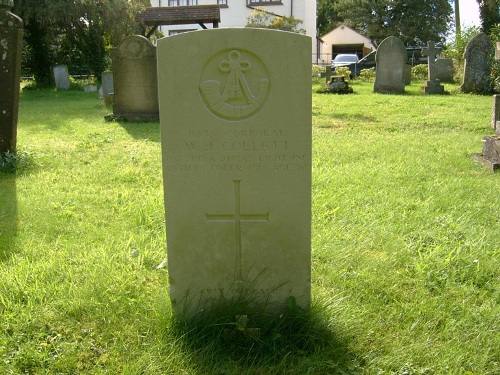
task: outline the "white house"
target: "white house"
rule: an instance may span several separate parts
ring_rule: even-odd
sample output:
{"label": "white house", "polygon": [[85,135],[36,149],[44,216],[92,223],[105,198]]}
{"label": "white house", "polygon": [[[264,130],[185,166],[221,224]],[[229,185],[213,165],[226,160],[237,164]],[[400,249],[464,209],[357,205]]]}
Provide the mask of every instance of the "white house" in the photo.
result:
{"label": "white house", "polygon": [[361,58],[370,52],[376,49],[376,45],[367,37],[346,25],[342,24],[328,33],[321,37],[321,54],[319,59],[321,64],[330,64],[332,59],[339,53],[357,53],[359,58]]}
{"label": "white house", "polygon": [[[300,27],[306,30],[306,34],[312,38],[312,49],[313,62],[316,62],[317,51],[316,30],[316,1],[310,0],[151,0],[151,7],[189,6],[200,5],[220,5],[220,13],[221,21],[218,27],[243,27],[246,25],[248,16],[258,7],[263,7],[266,11],[279,16],[293,17],[304,20]],[[166,25],[159,27],[166,37],[182,32],[202,29],[198,24],[189,24],[187,25]],[[210,28],[213,26],[207,23],[206,27]]]}

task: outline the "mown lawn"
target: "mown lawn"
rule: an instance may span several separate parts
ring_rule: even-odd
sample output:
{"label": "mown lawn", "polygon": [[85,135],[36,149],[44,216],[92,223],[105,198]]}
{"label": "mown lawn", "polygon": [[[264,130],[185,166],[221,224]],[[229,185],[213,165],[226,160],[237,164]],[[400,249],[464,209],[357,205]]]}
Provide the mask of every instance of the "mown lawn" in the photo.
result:
{"label": "mown lawn", "polygon": [[313,307],[311,312],[276,327],[262,327],[261,339],[228,337],[223,331],[234,322],[203,328],[179,324],[172,319],[168,295],[168,275],[166,269],[156,269],[166,254],[159,130],[159,123],[106,123],[103,118],[107,111],[93,93],[42,91],[22,92],[18,134],[19,166],[17,174],[0,173],[0,374],[459,374],[500,374],[500,217],[496,199],[500,190],[500,176],[475,163],[471,155],[482,150],[481,138],[490,133],[492,97],[459,94],[457,85],[447,85],[448,96],[423,96],[419,90],[420,82],[412,85],[403,96],[372,95],[370,83],[353,82],[354,95],[313,94]]}

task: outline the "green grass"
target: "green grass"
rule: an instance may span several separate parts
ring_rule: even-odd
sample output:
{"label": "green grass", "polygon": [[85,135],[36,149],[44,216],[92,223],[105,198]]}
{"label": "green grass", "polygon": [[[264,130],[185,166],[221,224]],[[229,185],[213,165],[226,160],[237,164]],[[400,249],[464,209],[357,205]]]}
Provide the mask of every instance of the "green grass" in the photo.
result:
{"label": "green grass", "polygon": [[105,123],[103,117],[106,111],[94,93],[33,91],[22,93],[19,121],[17,174],[0,172],[0,374],[10,374],[500,374],[500,219],[497,201],[500,178],[475,162],[470,154],[481,151],[481,138],[493,132],[490,126],[492,97],[459,94],[457,85],[447,85],[448,96],[422,96],[418,84],[414,83],[403,96],[372,94],[371,83],[352,82],[355,95],[313,94],[313,307],[308,313],[291,309],[280,318],[267,322],[251,317],[248,326],[262,329],[259,340],[245,333],[233,317],[215,316],[209,325],[182,324],[171,319],[167,270],[155,268],[165,257],[165,235],[158,123]]}

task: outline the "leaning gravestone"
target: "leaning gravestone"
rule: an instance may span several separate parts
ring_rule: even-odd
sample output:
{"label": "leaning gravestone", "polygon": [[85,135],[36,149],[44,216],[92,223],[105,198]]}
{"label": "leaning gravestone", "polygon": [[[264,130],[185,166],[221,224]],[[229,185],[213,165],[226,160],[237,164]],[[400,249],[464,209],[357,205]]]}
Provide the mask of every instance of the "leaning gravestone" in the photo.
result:
{"label": "leaning gravestone", "polygon": [[113,99],[113,114],[112,118],[133,121],[158,121],[159,116],[158,99],[158,92],[156,60],[156,48],[146,37],[135,35],[125,38],[114,51],[112,59],[114,92]]}
{"label": "leaning gravestone", "polygon": [[[499,99],[499,95],[494,95],[493,100],[492,124],[496,131],[494,135],[490,136],[484,137],[483,142],[483,148],[482,153],[474,154],[475,158],[487,166],[493,173],[500,168],[500,118]],[[500,60],[500,56],[496,57],[497,60]]]}
{"label": "leaning gravestone", "polygon": [[472,38],[467,45],[464,54],[465,65],[464,70],[463,82],[461,86],[461,91],[465,93],[488,94],[491,90],[490,77],[492,64],[491,61],[494,51],[493,45],[489,37],[485,33],[480,33]]}
{"label": "leaning gravestone", "polygon": [[311,146],[311,89],[310,38],[299,34],[261,29],[214,29],[182,34],[158,40],[158,70],[169,277],[171,298],[174,310],[178,315],[193,316],[219,304],[242,302],[249,310],[258,309],[269,312],[279,312],[287,301],[295,300],[300,307],[307,308],[310,303]]}
{"label": "leaning gravestone", "polygon": [[407,54],[406,49],[403,43],[399,38],[391,36],[382,41],[376,53],[376,79],[374,85],[374,92],[386,94],[401,94],[405,92],[405,69]]}
{"label": "leaning gravestone", "polygon": [[58,65],[53,68],[53,71],[56,88],[59,90],[68,90],[70,87],[69,75],[67,66],[63,65]]}
{"label": "leaning gravestone", "polygon": [[428,60],[428,79],[425,86],[423,88],[424,94],[444,94],[444,86],[441,85],[439,80],[437,77],[436,59],[440,52],[441,52],[441,48],[436,48],[434,42],[431,41],[427,43],[427,47],[422,50],[422,55],[427,56]]}
{"label": "leaning gravestone", "polygon": [[21,19],[9,11],[14,5],[13,0],[0,0],[0,103],[0,153],[13,152],[16,150],[18,114],[20,83],[21,57],[23,34],[23,23]]}

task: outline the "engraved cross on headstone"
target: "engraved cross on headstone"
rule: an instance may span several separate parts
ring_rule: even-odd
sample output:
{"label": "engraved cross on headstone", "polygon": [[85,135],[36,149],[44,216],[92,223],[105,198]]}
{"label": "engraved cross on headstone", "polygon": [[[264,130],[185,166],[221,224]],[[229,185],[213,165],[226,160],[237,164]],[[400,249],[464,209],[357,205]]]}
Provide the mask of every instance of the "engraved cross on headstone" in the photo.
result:
{"label": "engraved cross on headstone", "polygon": [[428,79],[431,81],[436,79],[436,76],[435,61],[437,57],[440,53],[441,52],[441,48],[435,46],[434,42],[432,41],[431,41],[427,43],[427,48],[422,49],[422,55],[428,57]]}
{"label": "engraved cross on headstone", "polygon": [[234,213],[228,214],[210,214],[206,213],[206,218],[207,222],[233,222],[234,224],[235,239],[236,261],[237,268],[236,272],[236,281],[243,281],[242,262],[242,243],[241,226],[242,222],[269,222],[269,212],[257,214],[245,214],[241,212],[241,193],[240,188],[241,180],[233,180],[234,190]]}

